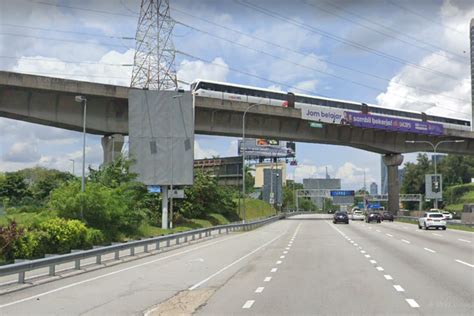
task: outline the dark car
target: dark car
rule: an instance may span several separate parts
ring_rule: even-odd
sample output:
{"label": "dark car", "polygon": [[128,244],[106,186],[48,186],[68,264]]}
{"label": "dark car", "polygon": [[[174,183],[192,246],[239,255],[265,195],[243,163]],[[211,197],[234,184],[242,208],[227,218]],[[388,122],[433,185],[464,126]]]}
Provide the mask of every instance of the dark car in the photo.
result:
{"label": "dark car", "polygon": [[348,213],[342,212],[336,212],[334,215],[333,219],[333,223],[335,224],[339,222],[343,222],[344,223],[349,224],[349,218],[347,214]]}
{"label": "dark car", "polygon": [[392,222],[394,221],[394,217],[393,214],[389,213],[390,212],[387,212],[383,213],[383,220],[391,221]]}
{"label": "dark car", "polygon": [[378,223],[381,223],[381,215],[378,213],[370,213],[366,218],[366,222],[369,223],[374,221]]}

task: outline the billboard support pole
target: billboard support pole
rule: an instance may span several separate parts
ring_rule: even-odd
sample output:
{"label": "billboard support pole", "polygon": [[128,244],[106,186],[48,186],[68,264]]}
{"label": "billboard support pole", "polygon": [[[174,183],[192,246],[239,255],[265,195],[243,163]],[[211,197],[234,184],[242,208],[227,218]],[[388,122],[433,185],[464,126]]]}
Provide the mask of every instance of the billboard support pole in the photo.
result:
{"label": "billboard support pole", "polygon": [[168,229],[168,187],[167,185],[163,185],[161,189],[162,191],[162,229]]}

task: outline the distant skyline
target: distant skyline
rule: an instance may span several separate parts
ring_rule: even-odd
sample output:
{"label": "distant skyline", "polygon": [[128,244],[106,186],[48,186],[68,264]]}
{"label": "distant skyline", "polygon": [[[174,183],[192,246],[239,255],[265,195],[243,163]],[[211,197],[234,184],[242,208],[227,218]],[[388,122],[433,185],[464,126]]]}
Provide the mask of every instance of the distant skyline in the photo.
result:
{"label": "distant skyline", "polygon": [[[176,68],[179,80],[188,82],[200,78],[323,96],[467,119],[471,119],[471,102],[469,22],[474,16],[474,2],[461,0],[401,2],[397,6],[388,1],[360,0],[313,1],[299,0],[290,4],[286,1],[194,1],[170,0],[172,16],[177,22],[172,36],[177,50]],[[0,70],[20,72],[129,86],[132,67],[122,65],[133,64],[135,34],[140,0],[116,0],[94,1],[50,0],[46,2],[16,1],[5,0],[0,3],[2,22],[0,26]],[[0,172],[9,171],[38,165],[63,170],[72,170],[71,158],[76,161],[76,171],[80,170],[81,144],[80,133],[0,118]],[[366,183],[380,182],[380,155],[352,148],[329,145],[297,143],[298,167],[288,166],[288,178],[326,177],[326,167],[331,177],[342,179],[342,188],[361,188],[366,174]],[[238,138],[197,135],[195,143],[195,158],[236,155]],[[87,135],[87,164],[96,167],[103,161],[99,136]],[[413,161],[417,154],[407,154],[404,161]]]}

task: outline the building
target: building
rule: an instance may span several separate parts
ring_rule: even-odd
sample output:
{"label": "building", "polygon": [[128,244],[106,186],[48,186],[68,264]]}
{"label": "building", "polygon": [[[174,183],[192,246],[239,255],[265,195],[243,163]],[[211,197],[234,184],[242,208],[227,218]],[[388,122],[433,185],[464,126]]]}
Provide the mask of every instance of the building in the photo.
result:
{"label": "building", "polygon": [[398,176],[399,186],[401,189],[401,187],[403,183],[404,178],[406,170],[405,168],[402,168],[398,170]]}
{"label": "building", "polygon": [[370,195],[377,195],[378,193],[378,187],[377,183],[373,182],[370,185]]}
{"label": "building", "polygon": [[200,169],[209,172],[214,176],[217,177],[218,182],[220,185],[231,186],[238,186],[242,185],[242,157],[237,156],[235,157],[229,157],[206,159],[202,159],[194,160],[194,170]]}
{"label": "building", "polygon": [[269,163],[260,163],[255,166],[255,188],[263,188],[264,184],[264,170],[272,170],[270,169],[277,170],[281,170],[282,172],[282,177],[281,177],[277,180],[280,181],[282,185],[286,185],[286,175],[287,177],[286,168],[286,163],[284,162],[277,162],[273,163],[267,162]]}
{"label": "building", "polygon": [[[303,185],[304,189],[315,189],[336,190],[340,190],[341,188],[341,179],[314,178],[316,179],[308,178],[310,179],[303,179]],[[312,197],[311,199],[314,204],[320,209],[324,208],[323,207],[324,199],[323,197]]]}

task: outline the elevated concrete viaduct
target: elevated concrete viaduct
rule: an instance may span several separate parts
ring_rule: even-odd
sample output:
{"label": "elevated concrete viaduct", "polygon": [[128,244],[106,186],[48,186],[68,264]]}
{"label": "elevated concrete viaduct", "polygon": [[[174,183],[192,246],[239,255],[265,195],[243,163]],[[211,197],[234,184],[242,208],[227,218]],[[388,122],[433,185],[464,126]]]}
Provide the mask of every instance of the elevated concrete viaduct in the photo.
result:
{"label": "elevated concrete viaduct", "polygon": [[[117,86],[8,72],[0,72],[0,116],[35,123],[78,131],[82,130],[82,108],[73,98],[77,95],[85,95],[88,101],[87,128],[89,133],[103,135],[104,161],[109,161],[113,155],[111,151],[120,152],[123,141],[120,137],[128,134],[128,87]],[[285,108],[258,104],[247,113],[246,132],[247,137],[264,137],[303,142],[349,146],[385,155],[385,159],[388,169],[389,192],[391,209],[398,209],[398,167],[403,161],[401,154],[420,151],[431,151],[431,146],[424,144],[406,144],[406,140],[425,140],[433,142],[450,139],[463,139],[464,143],[446,143],[439,147],[438,153],[474,154],[474,132],[446,129],[443,136],[434,136],[362,128],[345,125],[324,124],[323,128],[311,128],[306,120],[301,119],[300,109]],[[235,102],[199,97],[195,98],[195,133],[200,134],[240,137],[242,133],[242,114],[250,105],[242,102]]]}

